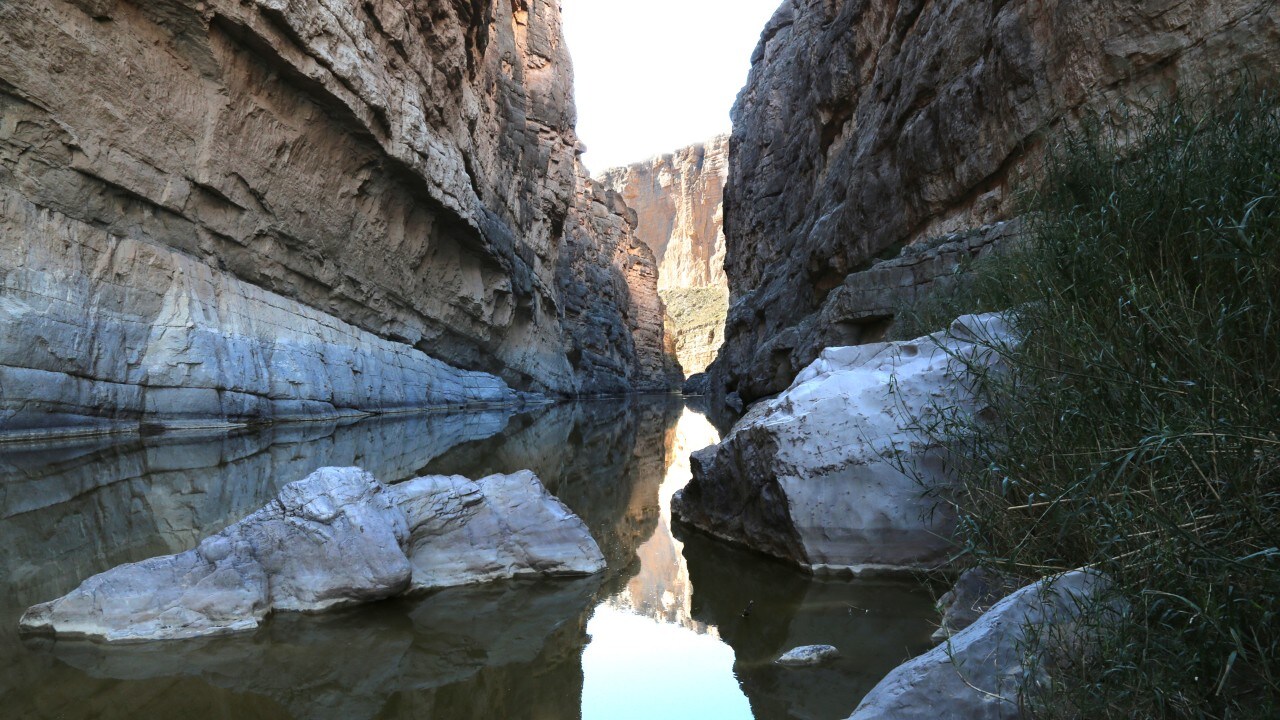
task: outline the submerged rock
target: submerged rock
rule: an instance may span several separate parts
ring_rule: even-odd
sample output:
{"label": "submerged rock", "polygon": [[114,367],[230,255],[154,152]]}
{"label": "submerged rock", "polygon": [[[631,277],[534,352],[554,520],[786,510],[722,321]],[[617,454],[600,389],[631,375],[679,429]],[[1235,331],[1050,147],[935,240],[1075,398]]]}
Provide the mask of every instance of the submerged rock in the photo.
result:
{"label": "submerged rock", "polygon": [[1000,356],[992,347],[1012,340],[1003,315],[962,316],[948,330],[911,341],[828,349],[779,397],[754,405],[720,444],[692,455],[693,480],[673,502],[673,510],[683,520],[709,533],[816,570],[846,570],[857,573],[934,567],[952,550],[953,513],[942,497],[951,482],[940,449],[925,444],[916,426],[941,412],[973,413],[979,410],[972,394],[970,366],[993,367]]}
{"label": "submerged rock", "polygon": [[782,655],[775,662],[780,665],[794,667],[805,667],[819,665],[833,660],[839,657],[839,649],[829,645],[810,645],[795,648]]}
{"label": "submerged rock", "polygon": [[[225,634],[254,629],[273,610],[313,612],[390,597],[417,588],[465,584],[518,575],[590,574],[604,568],[604,559],[582,522],[544,489],[532,472],[491,476],[475,483],[460,477],[426,477],[388,489],[362,469],[322,468],[304,479],[285,486],[273,502],[188,551],[123,565],[91,577],[64,597],[29,608],[19,623],[24,630],[116,641],[175,639]],[[553,532],[538,527],[549,519],[556,521]]]}
{"label": "submerged rock", "polygon": [[940,708],[946,708],[946,716],[979,720],[1015,720],[1021,717],[1020,690],[1041,683],[1060,651],[1080,646],[1084,631],[1078,621],[1087,613],[1096,621],[1092,610],[1111,607],[1098,604],[1108,584],[1103,576],[1085,571],[1076,571],[1034,583],[1003,599],[975,623],[943,644],[894,669],[866,696],[848,720],[932,720],[938,717]]}

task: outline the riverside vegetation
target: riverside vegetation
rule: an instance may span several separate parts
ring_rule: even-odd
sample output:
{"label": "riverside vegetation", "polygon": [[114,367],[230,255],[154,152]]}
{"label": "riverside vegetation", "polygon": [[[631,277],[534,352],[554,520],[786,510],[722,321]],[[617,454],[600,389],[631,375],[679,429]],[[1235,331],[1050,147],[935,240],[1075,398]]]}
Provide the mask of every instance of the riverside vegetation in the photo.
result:
{"label": "riverside vegetation", "polygon": [[975,420],[943,414],[920,429],[951,448],[961,483],[956,495],[960,540],[969,561],[1028,579],[1089,566],[1115,581],[1107,605],[1125,607],[1118,620],[1100,624],[1096,652],[1056,659],[1052,682],[1020,698],[1031,716],[1054,718],[1275,718],[1280,706],[1280,303],[1280,99],[1251,88],[1222,103],[1170,103],[1111,122],[1089,122],[1047,154],[1040,186],[1022,196],[1028,231],[1016,247],[971,263],[948,290],[903,311],[894,334],[913,337],[965,312],[1014,308],[1021,344],[999,348],[1010,370],[979,379],[992,411]]}

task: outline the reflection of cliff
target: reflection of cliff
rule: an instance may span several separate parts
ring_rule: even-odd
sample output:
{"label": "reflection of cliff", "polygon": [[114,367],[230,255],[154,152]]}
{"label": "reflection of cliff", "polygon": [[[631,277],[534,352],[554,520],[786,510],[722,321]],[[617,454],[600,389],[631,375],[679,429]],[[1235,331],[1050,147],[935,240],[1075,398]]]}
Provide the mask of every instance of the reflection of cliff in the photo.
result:
{"label": "reflection of cliff", "polygon": [[658,500],[661,516],[654,532],[636,551],[640,569],[622,592],[609,600],[609,604],[663,622],[680,625],[699,633],[708,632],[706,625],[693,619],[691,611],[692,586],[682,552],[683,546],[671,532],[670,501],[673,494],[690,480],[689,454],[718,441],[719,434],[701,415],[686,409],[666,439],[666,473],[658,492]]}
{"label": "reflection of cliff", "polygon": [[[748,697],[757,719],[846,717],[860,700],[885,674],[910,655],[929,648],[934,614],[930,594],[923,588],[909,584],[816,580],[793,568],[726,545],[695,532],[685,533],[682,526],[676,532],[685,544],[684,552],[694,590],[691,615],[699,622],[716,628],[721,638],[735,650],[734,671]],[[800,672],[773,664],[773,660],[790,648],[810,644],[832,644],[841,650],[841,658],[832,663]]]}
{"label": "reflection of cliff", "polygon": [[[310,616],[288,614],[275,617],[256,636],[115,647],[85,642],[35,640],[65,664],[101,679],[147,680],[159,693],[139,693],[136,685],[68,683],[84,694],[44,682],[45,691],[34,698],[43,712],[54,716],[61,710],[98,717],[184,716],[194,707],[215,707],[231,693],[252,697],[236,699],[236,717],[371,718],[390,712],[405,717],[490,718],[577,718],[583,678],[580,660],[588,608],[600,579],[530,583],[500,583],[443,591],[422,600],[384,603],[340,615]],[[68,668],[41,662],[52,676],[67,675]]]}
{"label": "reflection of cliff", "polygon": [[676,420],[681,402],[672,396],[641,399],[619,398],[563,404],[513,419],[508,431],[489,439],[456,447],[427,466],[430,472],[477,476],[528,468],[541,477],[549,489],[585,521],[609,562],[607,586],[624,583],[638,568],[635,552],[654,532],[659,521],[658,496],[664,478],[667,432]]}

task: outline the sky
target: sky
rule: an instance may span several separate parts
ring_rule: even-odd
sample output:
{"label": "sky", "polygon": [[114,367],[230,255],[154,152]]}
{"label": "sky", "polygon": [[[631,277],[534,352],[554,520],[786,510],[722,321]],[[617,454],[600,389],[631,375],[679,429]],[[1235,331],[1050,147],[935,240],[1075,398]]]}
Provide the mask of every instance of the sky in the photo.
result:
{"label": "sky", "polygon": [[750,58],[764,26],[783,0],[643,0],[634,3],[615,0],[562,0],[563,28],[574,65],[579,138],[588,148],[582,160],[592,174],[662,154],[730,130],[729,111],[750,70]]}

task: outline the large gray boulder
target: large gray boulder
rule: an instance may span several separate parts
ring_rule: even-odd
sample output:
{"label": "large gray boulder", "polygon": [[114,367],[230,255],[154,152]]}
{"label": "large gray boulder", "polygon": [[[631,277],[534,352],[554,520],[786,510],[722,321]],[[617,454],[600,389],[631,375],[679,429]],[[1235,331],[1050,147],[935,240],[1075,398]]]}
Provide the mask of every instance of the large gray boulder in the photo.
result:
{"label": "large gray boulder", "polygon": [[[324,467],[302,480],[286,485],[273,502],[183,553],[122,565],[88,579],[66,596],[29,608],[20,621],[23,630],[117,641],[176,639],[225,634],[254,629],[273,610],[313,612],[391,597],[416,588],[460,585],[525,574],[565,575],[594,573],[604,567],[604,558],[582,522],[544,489],[532,472],[493,476],[474,483],[464,478],[426,477],[388,489],[362,469]],[[555,519],[555,531],[539,531],[540,522]],[[430,568],[437,561],[445,569],[437,572]]]}
{"label": "large gray boulder", "polygon": [[[1058,654],[1087,643],[1087,628],[1104,619],[1114,606],[1100,598],[1108,585],[1105,577],[1089,571],[1074,571],[1026,586],[995,605],[976,622],[941,645],[891,671],[861,702],[848,720],[934,720],[940,717],[963,718],[967,720],[1016,720],[1022,716],[1022,691],[1042,686]],[[1091,623],[1079,622],[1086,615]]]}
{"label": "large gray boulder", "polygon": [[918,428],[945,413],[971,414],[981,409],[973,391],[973,367],[995,368],[1001,355],[995,348],[1014,342],[1005,316],[998,314],[961,316],[949,329],[910,341],[827,349],[780,396],[754,405],[719,444],[692,455],[693,480],[673,502],[673,511],[686,522],[712,534],[818,571],[849,571],[858,574],[932,568],[945,560],[951,550],[954,515],[944,496],[953,479],[946,470],[943,452],[925,439]]}

